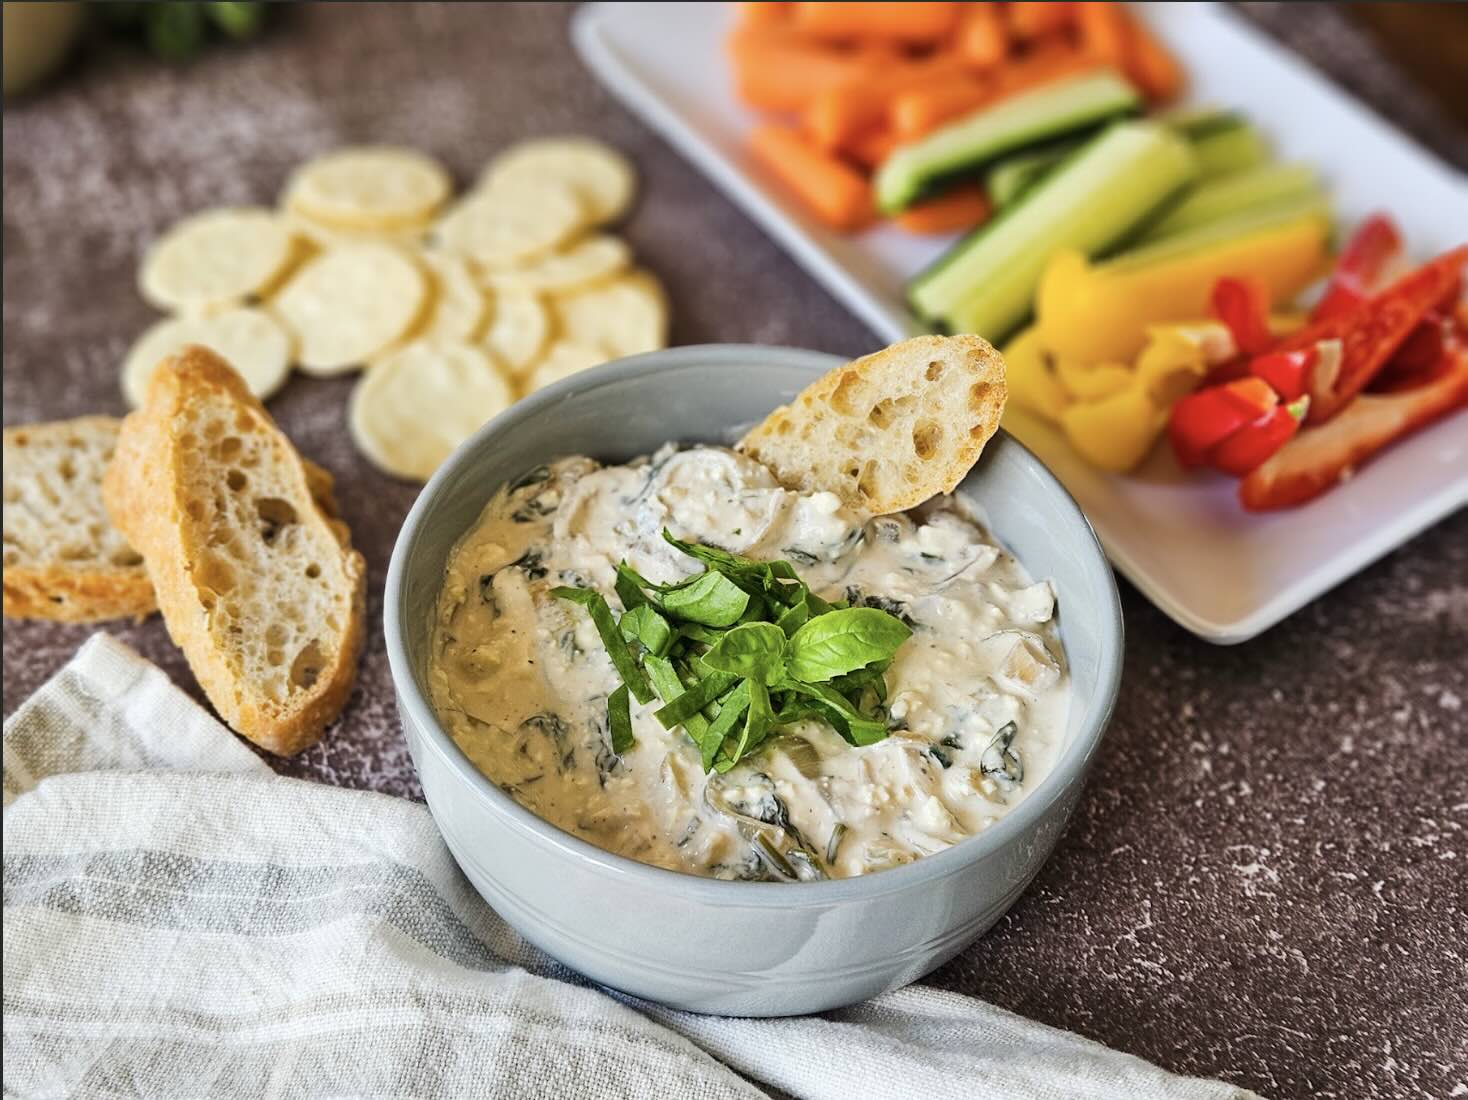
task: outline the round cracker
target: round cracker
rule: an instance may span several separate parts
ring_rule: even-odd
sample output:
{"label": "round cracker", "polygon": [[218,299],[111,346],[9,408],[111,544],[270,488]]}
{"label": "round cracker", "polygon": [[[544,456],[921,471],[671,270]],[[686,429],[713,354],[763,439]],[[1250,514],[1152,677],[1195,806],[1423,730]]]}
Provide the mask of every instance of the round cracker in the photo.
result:
{"label": "round cracker", "polygon": [[424,221],[389,229],[353,229],[329,225],[292,210],[285,210],[281,216],[286,225],[300,241],[317,250],[322,250],[340,245],[373,242],[388,243],[411,249],[421,248],[431,228],[431,222]]}
{"label": "round cracker", "polygon": [[514,267],[485,269],[485,280],[497,290],[510,289],[563,293],[573,291],[605,280],[625,269],[631,261],[631,251],[622,239],[606,234],[594,234],[581,239],[561,250],[547,254],[527,264]]}
{"label": "round cracker", "polygon": [[558,295],[552,299],[553,311],[563,337],[579,344],[604,347],[617,358],[662,349],[667,343],[668,308],[665,295],[658,281],[644,269],[636,271],[570,294]]}
{"label": "round cracker", "polygon": [[349,417],[350,431],[360,451],[378,467],[395,476],[425,481],[448,455],[485,422],[512,404],[513,395],[509,380],[485,351],[472,345],[424,339],[410,343],[381,358],[366,371],[353,392]]}
{"label": "round cracker", "polygon": [[636,189],[636,176],[630,162],[618,151],[600,142],[585,138],[550,138],[519,143],[507,149],[487,165],[482,177],[484,185],[491,188],[508,185],[538,187],[550,182],[559,182],[571,186],[587,205],[594,223],[601,224],[620,218],[630,205]]}
{"label": "round cracker", "polygon": [[526,371],[539,356],[549,337],[551,326],[551,318],[542,299],[536,294],[520,291],[508,291],[494,295],[492,316],[483,341],[485,347],[517,374]]}
{"label": "round cracker", "polygon": [[599,347],[558,339],[549,346],[525,378],[523,388],[526,394],[546,387],[582,371],[609,361],[612,357]]}
{"label": "round cracker", "polygon": [[340,149],[317,158],[296,169],[286,188],[284,206],[318,222],[347,229],[388,229],[425,221],[449,198],[453,186],[447,171],[436,161],[414,150],[389,146],[363,146]]}
{"label": "round cracker", "polygon": [[359,243],[326,250],[306,263],[282,289],[272,303],[282,320],[296,334],[298,364],[309,373],[327,376],[360,366],[404,335],[416,323],[429,298],[429,286],[421,268],[396,247],[381,243]]}
{"label": "round cracker", "polygon": [[435,227],[435,236],[446,248],[489,266],[508,266],[523,263],[564,245],[587,225],[586,207],[573,190],[563,183],[552,181],[533,188],[519,185],[480,190],[462,199]]}
{"label": "round cracker", "polygon": [[213,209],[183,220],[158,239],[148,251],[140,270],[139,285],[144,298],[159,309],[195,312],[226,307],[267,291],[285,272],[296,257],[293,235],[272,210],[254,207]]}
{"label": "round cracker", "polygon": [[167,318],[152,325],[133,344],[124,361],[121,380],[123,393],[132,407],[140,407],[145,401],[148,380],[162,360],[191,344],[204,345],[219,354],[239,373],[252,394],[263,400],[277,392],[288,376],[292,353],[291,336],[274,318],[262,310],[245,307],[197,317]]}
{"label": "round cracker", "polygon": [[482,329],[488,312],[488,302],[466,261],[454,255],[430,252],[421,257],[431,273],[435,294],[425,330],[427,337],[467,342],[475,341]]}

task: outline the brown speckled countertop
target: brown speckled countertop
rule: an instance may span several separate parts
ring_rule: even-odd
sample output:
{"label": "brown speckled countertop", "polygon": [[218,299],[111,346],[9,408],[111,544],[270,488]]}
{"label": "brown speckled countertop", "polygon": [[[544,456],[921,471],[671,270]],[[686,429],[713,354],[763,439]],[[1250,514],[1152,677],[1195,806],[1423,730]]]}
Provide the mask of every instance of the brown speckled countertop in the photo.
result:
{"label": "brown speckled countertop", "polygon": [[[992,933],[929,979],[1191,1074],[1218,1076],[1272,1096],[1443,1097],[1468,1094],[1468,515],[1459,513],[1248,645],[1221,650],[1194,639],[1123,584],[1128,650],[1122,698],[1074,824],[1033,886]],[[615,142],[638,162],[644,190],[626,232],[643,260],[664,277],[674,302],[674,342],[733,341],[792,344],[857,355],[875,344],[868,333],[667,147],[616,105],[580,67],[566,40],[566,8],[375,5],[294,10],[255,46],[216,50],[192,70],[170,71],[126,49],[90,49],[53,89],[4,110],[3,422],[123,411],[116,370],[130,339],[155,317],[133,289],[142,246],[179,216],[207,205],[272,201],[288,170],[311,154],[347,142],[396,142],[424,147],[467,181],[500,144],[529,133],[585,131]],[[416,489],[378,475],[353,451],[344,426],[348,382],[295,377],[270,408],[304,452],[336,472],[341,505],[371,568],[369,641],[358,687],[340,723],[318,746],[279,770],[328,782],[418,796],[393,706],[380,633],[380,592],[393,537]],[[1313,5],[1247,6],[1252,17],[1460,167],[1468,162],[1468,144],[1338,13]],[[92,628],[5,623],[4,713],[66,661]],[[198,694],[186,667],[156,620],[108,627]]]}

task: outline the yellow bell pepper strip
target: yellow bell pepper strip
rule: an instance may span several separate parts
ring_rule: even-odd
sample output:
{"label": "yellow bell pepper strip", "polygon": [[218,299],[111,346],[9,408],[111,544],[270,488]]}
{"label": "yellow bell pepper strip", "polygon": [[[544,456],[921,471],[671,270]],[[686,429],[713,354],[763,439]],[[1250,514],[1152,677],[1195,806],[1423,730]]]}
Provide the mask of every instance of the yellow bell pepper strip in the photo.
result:
{"label": "yellow bell pepper strip", "polygon": [[1329,422],[1303,430],[1239,483],[1239,499],[1244,509],[1254,512],[1277,510],[1305,504],[1350,477],[1356,468],[1388,445],[1438,419],[1468,407],[1468,342],[1461,339],[1445,344],[1439,364],[1428,379],[1412,388],[1388,393],[1361,393]]}
{"label": "yellow bell pepper strip", "polygon": [[1136,361],[1135,372],[1157,406],[1167,409],[1198,386],[1213,368],[1234,358],[1237,352],[1231,333],[1220,322],[1204,321],[1192,323],[1149,326],[1146,346]]}
{"label": "yellow bell pepper strip", "polygon": [[1061,412],[1071,403],[1071,397],[1056,378],[1049,357],[1040,346],[1037,329],[1030,327],[1019,334],[1005,347],[1002,354],[1006,367],[1006,382],[1010,401],[1050,423],[1058,423]]}
{"label": "yellow bell pepper strip", "polygon": [[1078,401],[1094,401],[1104,399],[1130,386],[1134,378],[1132,367],[1119,363],[1084,364],[1062,359],[1054,361],[1055,375],[1070,397]]}
{"label": "yellow bell pepper strip", "polygon": [[1108,472],[1123,473],[1135,468],[1146,456],[1167,423],[1167,411],[1156,406],[1141,385],[1133,385],[1098,401],[1078,402],[1067,407],[1061,414],[1061,426],[1072,448],[1090,464]]}
{"label": "yellow bell pepper strip", "polygon": [[1066,250],[1053,255],[1042,274],[1036,298],[1036,311],[1042,346],[1059,358],[1080,361],[1131,361],[1144,346],[1147,325],[1205,316],[1216,280],[1226,275],[1254,275],[1268,288],[1273,303],[1289,302],[1322,273],[1327,262],[1329,223],[1324,213],[1311,211],[1299,217],[1183,249],[1157,246],[1093,266],[1079,252]]}
{"label": "yellow bell pepper strip", "polygon": [[1213,364],[1232,358],[1236,350],[1227,328],[1215,321],[1150,327],[1147,345],[1133,368],[1114,363],[1085,368],[1063,362],[1055,364],[1061,384],[1070,387],[1074,399],[1061,410],[1057,419],[1074,448],[1090,463],[1110,472],[1128,472],[1144,459],[1166,426],[1170,408],[1199,385]]}

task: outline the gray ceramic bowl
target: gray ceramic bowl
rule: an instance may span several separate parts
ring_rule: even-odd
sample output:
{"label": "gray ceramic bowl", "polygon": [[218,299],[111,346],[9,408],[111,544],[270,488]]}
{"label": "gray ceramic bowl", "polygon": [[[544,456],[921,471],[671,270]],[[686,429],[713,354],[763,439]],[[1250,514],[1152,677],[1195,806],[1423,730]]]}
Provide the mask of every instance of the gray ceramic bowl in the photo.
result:
{"label": "gray ceramic bowl", "polygon": [[867,877],[800,884],[721,882],[654,868],[605,852],[538,819],[480,774],[443,730],[429,704],[425,678],[430,622],[448,554],[499,485],[552,458],[579,453],[612,462],[648,453],[665,441],[726,442],[840,360],[813,352],[750,346],[699,346],[662,351],[589,370],[524,400],[486,425],[442,466],[418,498],[398,537],[387,578],[384,613],[387,650],[405,732],[431,813],[459,865],[482,896],[527,939],[570,967],[605,985],[684,1009],[721,1014],[767,1016],[813,1012],[855,1002],[912,981],[944,962],[994,924],[1034,876],[1065,827],[1118,694],[1123,623],[1113,577],[1090,527],[1068,494],[1025,448],[1001,432],[960,488],[1034,576],[1053,578],[1059,597],[1059,623],[1075,689],[1066,744],[1051,774],[993,828],[936,855]]}

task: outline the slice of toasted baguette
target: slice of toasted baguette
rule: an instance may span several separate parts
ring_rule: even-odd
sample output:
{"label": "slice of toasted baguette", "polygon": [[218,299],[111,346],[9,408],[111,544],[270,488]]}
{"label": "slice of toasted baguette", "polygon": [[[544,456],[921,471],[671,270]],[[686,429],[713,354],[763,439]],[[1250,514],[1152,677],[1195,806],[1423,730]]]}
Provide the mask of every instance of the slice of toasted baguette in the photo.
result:
{"label": "slice of toasted baguette", "polygon": [[8,617],[81,622],[145,616],[156,608],[153,590],[140,556],[111,522],[103,505],[101,489],[103,473],[114,452],[121,420],[93,415],[72,420],[12,427],[3,431],[3,614]]}
{"label": "slice of toasted baguette", "polygon": [[114,521],[143,556],[168,628],[220,716],[237,731],[273,753],[292,754],[315,742],[344,706],[353,684],[364,631],[365,566],[361,555],[351,548],[348,528],[331,516],[330,475],[305,463],[236,373],[214,352],[192,345],[163,363],[151,376],[145,405],[124,421],[116,454],[104,480],[104,501]]}
{"label": "slice of toasted baguette", "polygon": [[831,491],[851,508],[865,515],[882,515],[909,509],[936,495],[952,491],[972,467],[999,424],[1007,394],[1003,360],[991,345],[975,335],[915,337],[827,372],[802,391],[790,405],[776,409],[742,439],[737,448],[768,466],[784,487],[804,492]]}

